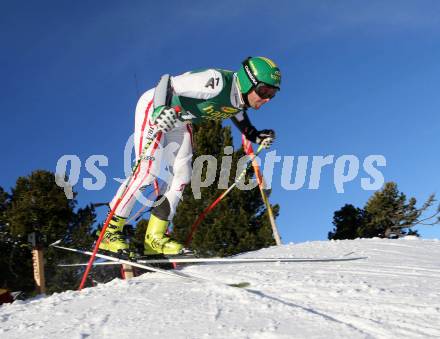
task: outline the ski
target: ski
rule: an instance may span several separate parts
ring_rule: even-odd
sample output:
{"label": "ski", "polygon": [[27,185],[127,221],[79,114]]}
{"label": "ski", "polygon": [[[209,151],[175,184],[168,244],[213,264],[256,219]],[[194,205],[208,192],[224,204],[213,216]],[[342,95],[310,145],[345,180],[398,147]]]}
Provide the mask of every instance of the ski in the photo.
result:
{"label": "ski", "polygon": [[[352,261],[366,259],[368,257],[344,257],[322,258],[301,258],[296,258],[171,258],[149,259],[141,259],[129,261],[142,264],[155,264],[178,263],[182,264],[185,263],[192,264],[196,263],[201,264],[229,264],[252,263],[261,263],[294,262],[298,263],[317,262],[335,262]],[[82,263],[78,264],[62,264],[58,266],[83,266],[88,264],[86,263]],[[101,262],[99,263],[95,263],[95,265],[118,264],[111,262]]]}
{"label": "ski", "polygon": [[327,262],[348,261],[352,261],[357,260],[366,259],[366,257],[339,257],[335,258],[172,258],[150,259],[140,259],[135,261],[143,264],[153,264],[176,263],[198,263],[203,264],[207,263],[226,264],[253,263],[257,263],[298,262]]}
{"label": "ski", "polygon": [[[133,261],[117,258],[99,253],[96,253],[96,257],[104,259],[120,264],[125,264],[142,269],[166,275],[183,279],[188,281],[199,282],[206,282],[219,284],[228,286],[233,287],[243,288],[249,286],[250,284],[246,282],[233,283],[233,284],[222,283],[217,281],[197,276],[187,274],[173,270],[168,270],[162,269]],[[94,254],[90,251],[82,250],[58,245],[62,242],[59,240],[49,246],[63,250],[69,251],[86,255],[91,256]]]}

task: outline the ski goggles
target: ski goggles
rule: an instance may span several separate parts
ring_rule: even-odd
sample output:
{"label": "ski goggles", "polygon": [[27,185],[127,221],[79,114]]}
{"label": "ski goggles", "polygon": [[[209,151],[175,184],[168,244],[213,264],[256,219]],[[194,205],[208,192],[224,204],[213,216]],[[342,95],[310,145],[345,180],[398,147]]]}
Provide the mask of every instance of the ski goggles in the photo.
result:
{"label": "ski goggles", "polygon": [[262,99],[272,99],[276,94],[278,90],[278,88],[268,85],[264,83],[260,82],[254,88],[257,95]]}

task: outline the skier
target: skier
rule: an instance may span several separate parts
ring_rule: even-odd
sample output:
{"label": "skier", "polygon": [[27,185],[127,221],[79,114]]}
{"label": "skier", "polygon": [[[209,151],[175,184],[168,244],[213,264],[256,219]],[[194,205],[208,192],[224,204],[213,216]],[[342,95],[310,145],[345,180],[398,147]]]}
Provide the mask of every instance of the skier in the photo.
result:
{"label": "skier", "polygon": [[[235,72],[219,69],[210,69],[188,72],[178,76],[164,75],[155,88],[149,90],[142,95],[136,106],[134,139],[136,159],[142,158],[125,193],[127,181],[122,184],[109,206],[113,208],[120,195],[124,192],[120,202],[105,232],[99,249],[117,253],[128,253],[128,246],[123,235],[123,227],[142,188],[153,183],[159,175],[161,160],[167,160],[172,177],[171,181],[163,195],[159,196],[152,210],[144,241],[144,255],[174,255],[183,253],[183,245],[167,236],[166,230],[175,213],[184,188],[190,181],[192,169],[192,123],[202,123],[205,119],[218,120],[230,118],[238,128],[249,140],[266,148],[270,147],[275,137],[274,131],[269,129],[257,130],[251,123],[247,114],[247,108],[258,109],[272,99],[280,88],[281,74],[279,69],[273,61],[264,57],[248,57],[242,64],[239,70]],[[166,147],[173,144],[179,147]],[[143,152],[146,144],[148,148]],[[163,154],[169,152],[173,154]]]}

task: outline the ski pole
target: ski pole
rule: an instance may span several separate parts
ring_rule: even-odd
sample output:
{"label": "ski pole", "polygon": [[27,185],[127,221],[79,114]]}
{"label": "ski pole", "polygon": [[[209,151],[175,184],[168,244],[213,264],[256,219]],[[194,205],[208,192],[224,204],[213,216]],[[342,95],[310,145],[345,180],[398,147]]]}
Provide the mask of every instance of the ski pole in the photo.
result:
{"label": "ski pole", "polygon": [[262,150],[264,146],[260,145],[256,152],[247,163],[244,169],[240,174],[232,185],[227,189],[209,206],[201,213],[194,223],[191,228],[190,234],[188,236],[186,240],[185,246],[188,247],[192,240],[194,234],[200,224],[205,218],[208,213],[230,192],[245,175],[253,162]]}
{"label": "ski pole", "polygon": [[[159,131],[147,139],[143,149],[127,181],[124,189],[118,198],[115,204],[108,215],[103,226],[99,236],[96,242],[94,249],[90,258],[78,289],[81,290],[84,286],[94,261],[105,232],[108,226],[114,215],[117,208],[121,202],[127,192],[135,173],[139,167],[141,162],[144,158],[148,149],[156,138],[161,136],[163,132]],[[175,109],[178,114],[181,110],[180,107],[176,105]]]}
{"label": "ski pole", "polygon": [[[257,162],[253,160],[253,165],[254,169],[257,179],[262,199],[266,207],[268,214],[269,221],[270,221],[274,238],[277,245],[281,245],[282,244],[276,224],[272,209],[267,195],[264,190],[265,184],[264,178],[261,173],[260,168]],[[242,135],[242,139],[243,147],[246,153],[251,156],[254,154],[252,146],[249,140],[248,141],[244,135]]]}

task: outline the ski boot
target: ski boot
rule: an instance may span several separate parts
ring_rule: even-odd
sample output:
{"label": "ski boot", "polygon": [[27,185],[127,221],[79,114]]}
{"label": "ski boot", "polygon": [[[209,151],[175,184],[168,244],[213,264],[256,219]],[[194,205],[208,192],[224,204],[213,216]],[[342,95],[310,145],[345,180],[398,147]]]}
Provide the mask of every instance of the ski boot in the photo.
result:
{"label": "ski boot", "polygon": [[165,234],[169,223],[169,221],[160,219],[152,214],[151,214],[145,237],[144,246],[144,255],[148,256],[155,255],[162,255],[166,256],[171,255],[178,255],[184,253],[183,245],[172,239]]}
{"label": "ski boot", "polygon": [[123,230],[126,220],[126,218],[119,217],[114,215],[111,220],[104,234],[101,242],[99,246],[99,250],[109,252],[112,254],[116,254],[120,255],[129,256],[129,246],[126,242],[124,237]]}

